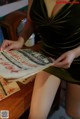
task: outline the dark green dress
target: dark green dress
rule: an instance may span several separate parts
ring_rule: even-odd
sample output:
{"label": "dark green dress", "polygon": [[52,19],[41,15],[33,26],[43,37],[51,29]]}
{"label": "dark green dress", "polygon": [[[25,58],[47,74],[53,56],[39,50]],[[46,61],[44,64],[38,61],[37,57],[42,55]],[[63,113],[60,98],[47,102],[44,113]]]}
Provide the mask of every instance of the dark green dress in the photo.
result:
{"label": "dark green dress", "polygon": [[[79,46],[80,46],[80,4],[67,4],[54,16],[48,17],[47,10],[45,5],[44,0],[33,0],[33,2],[30,13],[30,16],[34,24],[35,28],[35,32],[40,34],[41,40],[41,52],[48,56],[50,56],[56,59],[57,58],[63,53],[70,50],[75,48]],[[74,60],[70,68],[66,70],[61,68],[57,68],[52,66],[44,70],[52,74],[57,76],[62,79],[68,81],[72,83],[76,83],[80,84],[80,57],[79,57],[75,59]]]}

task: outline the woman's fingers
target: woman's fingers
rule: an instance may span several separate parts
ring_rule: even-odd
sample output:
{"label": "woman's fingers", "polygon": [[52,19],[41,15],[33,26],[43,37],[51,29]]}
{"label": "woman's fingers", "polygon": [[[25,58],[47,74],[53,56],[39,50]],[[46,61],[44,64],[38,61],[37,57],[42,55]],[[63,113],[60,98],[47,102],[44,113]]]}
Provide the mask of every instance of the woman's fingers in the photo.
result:
{"label": "woman's fingers", "polygon": [[4,40],[3,44],[2,42],[1,50],[5,50],[7,48],[11,45],[11,41],[7,40]]}
{"label": "woman's fingers", "polygon": [[66,55],[64,55],[60,56],[54,63],[55,68],[56,67],[63,68],[69,68],[71,63]]}

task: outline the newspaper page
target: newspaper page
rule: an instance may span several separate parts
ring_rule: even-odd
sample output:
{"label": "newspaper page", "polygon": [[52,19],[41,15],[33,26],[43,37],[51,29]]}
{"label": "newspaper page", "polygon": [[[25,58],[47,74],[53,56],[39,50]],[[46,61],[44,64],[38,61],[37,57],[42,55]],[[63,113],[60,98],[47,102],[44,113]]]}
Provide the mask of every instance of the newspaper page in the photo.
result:
{"label": "newspaper page", "polygon": [[52,66],[52,60],[49,58],[45,56],[40,53],[34,51],[30,49],[22,49],[18,50],[13,50],[6,52],[8,51],[0,51],[0,74],[3,78],[8,79],[20,79],[18,80],[22,79],[30,77],[30,76],[35,74],[44,69],[50,66],[51,64]]}
{"label": "newspaper page", "polygon": [[0,101],[11,95],[16,92],[20,90],[20,89],[17,83],[16,82],[12,82],[10,83],[5,80],[1,77],[0,78]]}

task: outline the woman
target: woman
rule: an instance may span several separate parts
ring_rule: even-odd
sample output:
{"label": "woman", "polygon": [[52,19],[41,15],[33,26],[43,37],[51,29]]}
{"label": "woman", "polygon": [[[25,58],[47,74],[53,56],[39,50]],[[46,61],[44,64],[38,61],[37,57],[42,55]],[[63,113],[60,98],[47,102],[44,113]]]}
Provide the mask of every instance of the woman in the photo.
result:
{"label": "woman", "polygon": [[[80,119],[80,103],[79,99],[80,95],[79,92],[80,88],[79,83],[80,85],[80,72],[79,74],[80,68],[80,12],[79,14],[80,8],[80,4],[75,4],[75,0],[70,1],[68,0],[29,0],[28,15],[28,19],[23,31],[20,35],[17,41],[13,41],[5,40],[4,41],[1,47],[2,50],[5,50],[18,49],[22,47],[25,41],[25,39],[28,39],[30,35],[34,32],[35,33],[39,33],[41,38],[41,52],[48,56],[49,56],[56,60],[54,61],[54,65],[48,68],[43,71],[39,72],[36,76],[34,87],[31,104],[30,110],[29,119],[46,119],[50,110],[53,101],[55,97],[55,95],[62,79],[68,82],[69,97],[67,100],[67,106],[68,114],[73,117],[72,118],[76,119]],[[76,100],[74,95],[73,88],[76,92]]]}

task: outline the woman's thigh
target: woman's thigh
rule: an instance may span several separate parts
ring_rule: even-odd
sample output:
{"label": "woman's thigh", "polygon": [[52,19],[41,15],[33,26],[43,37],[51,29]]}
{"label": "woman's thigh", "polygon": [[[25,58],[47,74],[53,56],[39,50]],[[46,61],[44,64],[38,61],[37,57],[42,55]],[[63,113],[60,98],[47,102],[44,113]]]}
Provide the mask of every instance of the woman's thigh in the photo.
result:
{"label": "woman's thigh", "polygon": [[[44,71],[39,72],[36,76],[35,81],[34,88],[41,88],[45,86],[47,86],[47,89],[49,86],[49,90],[52,86],[52,89],[56,88],[58,88],[60,83],[60,79],[57,77],[53,75],[51,75],[51,74]],[[53,91],[54,90],[52,90],[52,91]]]}
{"label": "woman's thigh", "polygon": [[60,79],[59,78],[48,73],[43,71],[42,71],[36,75],[34,86],[32,98],[30,112],[30,117],[38,118],[43,119],[45,119],[47,116],[49,112],[53,101],[55,96],[60,83]]}
{"label": "woman's thigh", "polygon": [[79,118],[80,119],[80,85],[74,84],[70,84],[68,83],[67,87],[67,91],[66,104],[66,110],[69,115],[76,118],[77,116],[77,119]]}

